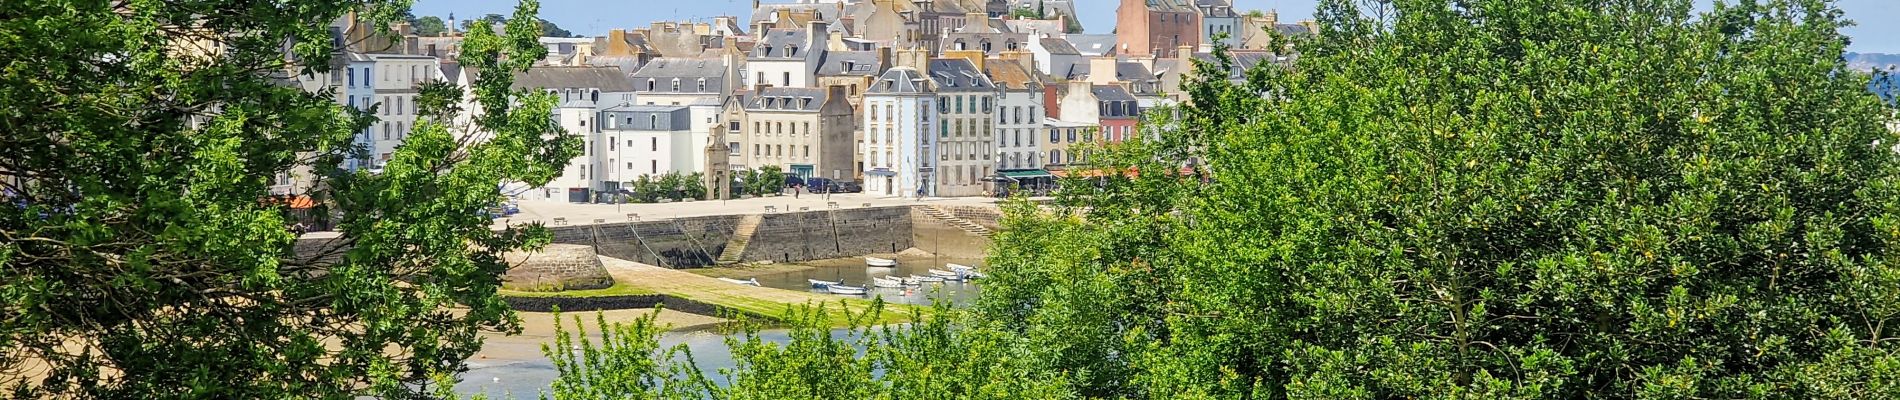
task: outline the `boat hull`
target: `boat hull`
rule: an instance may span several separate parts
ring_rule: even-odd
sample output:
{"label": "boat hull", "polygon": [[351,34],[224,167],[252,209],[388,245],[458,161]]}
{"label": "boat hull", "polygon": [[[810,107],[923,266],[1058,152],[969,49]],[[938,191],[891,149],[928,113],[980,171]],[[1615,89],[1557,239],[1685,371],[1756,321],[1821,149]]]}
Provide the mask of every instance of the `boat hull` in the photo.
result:
{"label": "boat hull", "polygon": [[862,295],[866,293],[868,289],[861,287],[855,287],[838,284],[839,285],[830,285],[825,288],[829,293],[843,295]]}

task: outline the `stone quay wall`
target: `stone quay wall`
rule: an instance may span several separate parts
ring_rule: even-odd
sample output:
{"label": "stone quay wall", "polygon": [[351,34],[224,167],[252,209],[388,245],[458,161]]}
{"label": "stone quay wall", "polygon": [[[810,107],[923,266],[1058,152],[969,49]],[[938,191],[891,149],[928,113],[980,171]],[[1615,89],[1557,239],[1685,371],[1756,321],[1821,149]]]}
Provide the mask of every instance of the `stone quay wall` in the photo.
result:
{"label": "stone quay wall", "polygon": [[735,215],[722,215],[633,222],[626,222],[549,228],[555,243],[595,246],[599,254],[620,259],[669,268],[687,268],[711,265],[728,243],[741,216]]}
{"label": "stone quay wall", "polygon": [[894,253],[912,247],[912,220],[908,207],[883,207],[765,214],[740,260],[746,262],[790,262],[858,256],[879,253]]}

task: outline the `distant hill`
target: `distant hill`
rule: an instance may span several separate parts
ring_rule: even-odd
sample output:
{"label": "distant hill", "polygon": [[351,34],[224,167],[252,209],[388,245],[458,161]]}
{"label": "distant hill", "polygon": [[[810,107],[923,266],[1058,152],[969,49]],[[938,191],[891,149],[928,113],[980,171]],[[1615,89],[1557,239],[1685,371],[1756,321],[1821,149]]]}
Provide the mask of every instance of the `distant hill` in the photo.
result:
{"label": "distant hill", "polygon": [[1876,68],[1881,69],[1886,69],[1900,67],[1900,54],[1864,53],[1847,52],[1844,57],[1850,69],[1863,71]]}
{"label": "distant hill", "polygon": [[1900,76],[1895,76],[1900,74],[1900,55],[1894,54],[1868,53],[1856,53],[1850,52],[1843,55],[1850,69],[1860,71],[1877,70],[1887,70],[1893,73],[1883,77],[1876,77],[1869,85],[1868,89],[1887,101],[1893,103],[1900,99]]}

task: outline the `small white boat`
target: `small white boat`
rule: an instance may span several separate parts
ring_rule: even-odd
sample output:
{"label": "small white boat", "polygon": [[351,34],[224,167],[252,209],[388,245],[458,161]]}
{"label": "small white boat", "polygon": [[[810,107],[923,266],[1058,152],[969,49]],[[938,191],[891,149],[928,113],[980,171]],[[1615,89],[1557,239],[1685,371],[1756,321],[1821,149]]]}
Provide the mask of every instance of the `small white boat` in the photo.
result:
{"label": "small white boat", "polygon": [[914,279],[922,283],[940,283],[945,280],[941,277],[932,275],[924,276],[916,275],[912,275],[908,278]]}
{"label": "small white boat", "polygon": [[867,265],[874,267],[895,267],[897,264],[897,260],[874,257],[867,257],[865,259]]}
{"label": "small white boat", "polygon": [[920,286],[923,282],[921,278],[916,276],[909,276],[907,277],[902,277],[900,278],[903,285],[908,286]]}
{"label": "small white boat", "polygon": [[932,275],[948,281],[961,281],[965,279],[964,275],[957,272],[939,270],[935,269],[929,269],[928,272]]}
{"label": "small white boat", "polygon": [[873,277],[873,286],[881,288],[902,288],[904,285],[902,281],[896,278],[884,277]]}
{"label": "small white boat", "polygon": [[812,279],[808,279],[808,281],[814,289],[823,289],[833,285],[838,285],[842,284],[842,281],[825,281]]}
{"label": "small white boat", "polygon": [[951,271],[959,273],[966,279],[975,279],[986,278],[987,275],[980,273],[973,267],[960,264],[950,263],[945,266]]}
{"label": "small white boat", "polygon": [[716,279],[730,283],[742,285],[755,286],[763,286],[754,278],[743,280],[722,277]]}
{"label": "small white boat", "polygon": [[847,295],[862,295],[866,293],[868,289],[862,287],[847,286],[840,284],[827,285],[826,290],[832,294]]}

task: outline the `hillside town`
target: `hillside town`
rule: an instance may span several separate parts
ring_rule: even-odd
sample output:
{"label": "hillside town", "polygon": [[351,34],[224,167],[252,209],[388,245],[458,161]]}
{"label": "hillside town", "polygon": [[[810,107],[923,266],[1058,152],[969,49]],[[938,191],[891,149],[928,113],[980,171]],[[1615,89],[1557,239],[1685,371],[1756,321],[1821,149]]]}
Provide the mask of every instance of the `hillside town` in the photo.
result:
{"label": "hillside town", "polygon": [[[1210,60],[1217,46],[1226,46],[1238,67],[1290,62],[1293,55],[1273,38],[1314,33],[1312,21],[1282,21],[1275,11],[1235,10],[1227,0],[1121,0],[1115,27],[1083,27],[1075,18],[1075,1],[1059,0],[799,0],[795,3],[753,3],[751,16],[715,16],[616,29],[592,38],[542,37],[549,56],[514,80],[515,89],[546,91],[559,99],[553,119],[585,144],[560,177],[540,187],[504,187],[504,193],[520,201],[619,202],[637,190],[635,182],[654,182],[666,176],[692,176],[711,200],[743,195],[741,183],[752,171],[777,170],[794,190],[861,193],[890,198],[999,196],[1024,191],[1033,195],[1054,191],[1058,178],[1083,171],[1088,154],[1070,148],[1078,143],[1115,143],[1142,136],[1143,112],[1185,100],[1179,89],[1197,59]],[[389,36],[351,16],[332,25],[332,35],[344,51],[332,73],[301,78],[306,90],[333,89],[340,105],[376,112],[381,121],[356,135],[362,154],[345,162],[347,170],[378,170],[416,126],[418,84],[441,80],[466,87],[482,72],[457,62],[463,34],[451,15],[447,30],[426,37],[404,22],[388,28]],[[292,171],[279,176],[272,190],[286,195],[306,190]]]}

